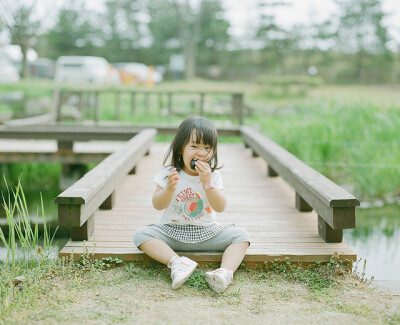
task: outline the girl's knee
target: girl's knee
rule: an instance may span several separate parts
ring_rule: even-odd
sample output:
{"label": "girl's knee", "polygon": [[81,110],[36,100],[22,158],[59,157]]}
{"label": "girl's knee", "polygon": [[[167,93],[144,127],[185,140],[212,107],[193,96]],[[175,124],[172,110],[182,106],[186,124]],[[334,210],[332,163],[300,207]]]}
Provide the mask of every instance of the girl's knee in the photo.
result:
{"label": "girl's knee", "polygon": [[233,243],[246,242],[250,243],[250,238],[249,234],[247,230],[242,228],[233,228],[235,229],[235,233]]}
{"label": "girl's knee", "polygon": [[138,247],[143,243],[149,240],[154,238],[155,237],[151,235],[148,229],[148,227],[144,227],[136,230],[133,236],[133,240],[136,247]]}

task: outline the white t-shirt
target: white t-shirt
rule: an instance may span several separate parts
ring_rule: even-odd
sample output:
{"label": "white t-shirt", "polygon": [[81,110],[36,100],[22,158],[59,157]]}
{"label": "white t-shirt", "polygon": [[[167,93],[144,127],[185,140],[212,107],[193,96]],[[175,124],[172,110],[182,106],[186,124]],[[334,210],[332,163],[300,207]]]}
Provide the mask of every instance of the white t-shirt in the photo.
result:
{"label": "white t-shirt", "polygon": [[[159,224],[180,224],[205,225],[214,223],[216,214],[209,202],[199,176],[190,176],[182,170],[179,173],[179,180],[175,192],[169,205],[164,211],[163,215],[160,217]],[[172,168],[173,167],[165,167],[154,177],[153,181],[164,189],[167,185],[167,177]],[[223,184],[221,175],[219,171],[214,171],[212,174],[211,184],[215,188],[223,190]]]}

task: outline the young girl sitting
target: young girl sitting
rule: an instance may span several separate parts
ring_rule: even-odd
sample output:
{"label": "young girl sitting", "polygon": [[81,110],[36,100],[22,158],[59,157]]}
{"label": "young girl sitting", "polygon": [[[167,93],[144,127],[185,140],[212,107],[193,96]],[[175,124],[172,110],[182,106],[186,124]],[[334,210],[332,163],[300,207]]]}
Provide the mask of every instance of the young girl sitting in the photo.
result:
{"label": "young girl sitting", "polygon": [[[176,252],[198,252],[223,251],[221,267],[215,271],[206,272],[205,278],[210,287],[216,292],[222,293],[232,281],[234,273],[242,261],[250,243],[249,236],[246,230],[237,228],[232,224],[226,225],[215,222],[216,212],[224,211],[226,204],[221,175],[218,170],[217,142],[218,136],[215,126],[208,119],[199,117],[191,117],[184,120],[180,125],[173,141],[164,159],[164,168],[157,174],[153,180],[157,185],[152,199],[153,206],[158,210],[164,210],[158,224],[153,224],[137,230],[134,235],[134,244],[151,258],[171,268],[172,288],[177,289],[187,280],[194,271],[197,265],[195,261],[183,256],[179,256]],[[166,166],[170,156],[170,163]]]}

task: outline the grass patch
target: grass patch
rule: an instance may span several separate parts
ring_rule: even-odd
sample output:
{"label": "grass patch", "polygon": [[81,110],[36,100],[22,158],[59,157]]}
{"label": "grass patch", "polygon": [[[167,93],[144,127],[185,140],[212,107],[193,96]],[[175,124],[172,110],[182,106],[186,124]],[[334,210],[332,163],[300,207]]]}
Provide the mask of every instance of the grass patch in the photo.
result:
{"label": "grass patch", "polygon": [[[400,306],[400,300],[376,291],[355,275],[348,272],[338,273],[338,264],[334,263],[324,266],[316,264],[310,269],[299,269],[291,264],[274,262],[258,270],[251,270],[243,267],[235,273],[234,281],[222,295],[213,293],[204,280],[204,272],[210,269],[210,266],[200,266],[179,290],[171,290],[170,269],[160,264],[142,265],[142,261],[126,263],[117,258],[105,258],[101,260],[92,260],[89,254],[83,254],[80,260],[65,258],[57,260],[37,268],[25,270],[26,280],[8,300],[8,304],[0,314],[0,319],[4,322],[55,322],[59,323],[100,321],[105,322],[128,322],[133,319],[139,323],[149,320],[180,323],[191,321],[203,322],[218,321],[233,323],[248,321],[260,321],[268,317],[278,322],[295,320],[299,317],[304,321],[324,320],[326,314],[330,315],[330,320],[347,320],[356,316],[359,322],[396,322]],[[12,287],[12,283],[6,283],[8,290]],[[180,312],[185,305],[185,313]]]}
{"label": "grass patch", "polygon": [[248,123],[258,127],[271,138],[306,163],[335,182],[344,186],[360,199],[368,201],[378,198],[385,199],[399,195],[400,178],[396,176],[399,168],[400,152],[396,139],[400,138],[400,129],[395,126],[400,124],[400,109],[396,107],[383,108],[361,103],[351,105],[335,100],[307,100],[292,106],[290,110],[280,113],[278,109],[274,114],[254,116]]}

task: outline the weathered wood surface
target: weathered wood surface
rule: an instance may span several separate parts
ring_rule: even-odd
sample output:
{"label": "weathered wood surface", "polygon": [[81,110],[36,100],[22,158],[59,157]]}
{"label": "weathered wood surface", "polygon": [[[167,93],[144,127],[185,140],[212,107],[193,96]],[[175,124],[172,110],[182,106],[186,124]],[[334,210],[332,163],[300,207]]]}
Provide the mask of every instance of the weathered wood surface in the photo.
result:
{"label": "weathered wood surface", "polygon": [[[110,153],[116,150],[115,145],[120,147],[120,143],[110,141],[123,141],[128,140],[141,131],[148,128],[152,128],[152,126],[140,125],[141,126],[129,125],[124,126],[118,125],[56,125],[25,125],[27,126],[0,127],[0,162],[6,163],[29,162],[46,162],[70,164],[82,164],[94,162],[100,162],[106,158]],[[232,136],[240,136],[240,128],[232,126],[233,127],[218,127],[218,134]],[[174,134],[178,126],[163,126],[159,125],[154,127],[159,134]]]}
{"label": "weathered wood surface", "polygon": [[293,155],[262,134],[248,127],[242,127],[241,130],[242,137],[245,142],[253,151],[257,155],[263,158],[268,164],[270,176],[279,175],[287,181],[296,190],[296,205],[300,211],[306,211],[312,208],[321,216],[320,221],[320,235],[327,241],[336,242],[340,242],[342,238],[342,229],[355,228],[355,207],[361,204],[356,198],[333,182],[310,167]]}
{"label": "weathered wood surface", "polygon": [[[173,125],[169,126],[165,125],[131,125],[121,126],[121,123],[113,125],[109,123],[102,123],[104,124],[90,125],[45,125],[47,126],[39,125],[15,126],[10,127],[0,126],[0,138],[17,139],[52,139],[64,141],[79,141],[102,140],[113,140],[117,141],[128,140],[144,129],[153,128],[157,129],[158,133],[165,134],[175,134],[178,125]],[[233,126],[231,127],[218,127],[218,133],[221,135],[240,135],[240,128]]]}
{"label": "weathered wood surface", "polygon": [[[93,231],[93,213],[107,200],[114,201],[109,198],[123,178],[132,170],[149,149],[155,139],[156,133],[156,129],[148,129],[142,131],[128,142],[125,146],[108,157],[82,178],[58,196],[55,200],[58,205],[58,220],[60,226],[64,226],[71,227],[71,236],[74,232],[74,239],[87,239]],[[78,230],[83,225],[84,229]],[[85,233],[87,236],[80,235]]]}
{"label": "weathered wood surface", "polygon": [[0,139],[0,162],[5,163],[31,162],[52,163],[59,163],[82,164],[102,161],[113,152],[123,147],[127,141],[109,141],[69,142],[72,146],[72,150],[59,150],[59,144],[61,143],[54,140],[32,140],[10,139]]}
{"label": "weathered wood surface", "polygon": [[[220,159],[224,165],[222,172],[228,204],[226,211],[218,215],[218,221],[222,223],[233,223],[248,230],[252,239],[252,243],[246,254],[245,262],[251,265],[280,258],[309,263],[318,261],[327,262],[335,252],[339,254],[341,260],[356,260],[356,254],[344,243],[325,243],[318,235],[318,215],[314,212],[299,212],[295,206],[295,192],[279,177],[269,178],[266,174],[267,166],[262,158],[252,158],[250,149],[245,149],[242,144],[221,144],[219,148]],[[99,258],[110,256],[117,256],[127,261],[132,261],[141,257],[148,260],[144,254],[134,246],[132,239],[135,230],[148,224],[157,223],[162,212],[153,209],[151,199],[155,186],[151,180],[160,169],[163,157],[168,145],[157,143],[152,146],[150,152],[138,165],[136,174],[126,176],[116,190],[116,204],[112,210],[97,210],[94,214],[94,234],[87,242],[68,242],[60,252],[60,256],[69,256],[72,252],[78,256],[85,251]],[[184,254],[202,263],[217,262],[221,260],[222,253],[216,252],[206,253],[198,252]]]}

